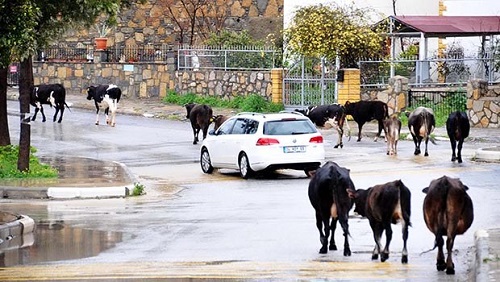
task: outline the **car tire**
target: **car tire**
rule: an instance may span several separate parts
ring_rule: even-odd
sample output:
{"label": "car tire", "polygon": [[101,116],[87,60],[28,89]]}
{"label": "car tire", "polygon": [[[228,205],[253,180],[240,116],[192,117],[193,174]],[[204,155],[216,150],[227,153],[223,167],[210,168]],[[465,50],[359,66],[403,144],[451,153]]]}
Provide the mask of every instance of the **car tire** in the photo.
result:
{"label": "car tire", "polygon": [[249,163],[247,155],[244,152],[240,154],[238,162],[240,175],[243,179],[248,179],[253,173],[253,171],[250,166]]}
{"label": "car tire", "polygon": [[207,174],[211,174],[212,173],[214,169],[211,163],[210,155],[207,149],[204,147],[201,152],[200,159],[200,163],[202,171]]}

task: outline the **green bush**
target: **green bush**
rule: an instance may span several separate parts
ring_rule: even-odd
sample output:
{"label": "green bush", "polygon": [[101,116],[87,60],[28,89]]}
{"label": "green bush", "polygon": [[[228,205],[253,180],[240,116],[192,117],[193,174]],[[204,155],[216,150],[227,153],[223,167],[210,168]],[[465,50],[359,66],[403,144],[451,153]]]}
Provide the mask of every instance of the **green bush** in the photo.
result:
{"label": "green bush", "polygon": [[20,171],[17,169],[17,165],[19,150],[19,146],[9,145],[7,146],[0,146],[0,179],[5,178],[54,178],[58,176],[58,171],[50,166],[45,164],[40,163],[39,159],[34,155],[36,152],[36,148],[32,147],[30,148],[29,167],[29,171]]}
{"label": "green bush", "polygon": [[252,94],[245,97],[237,96],[229,100],[219,98],[212,96],[205,96],[197,95],[193,93],[189,93],[182,95],[172,91],[168,91],[166,96],[163,98],[163,102],[166,103],[182,105],[189,103],[205,104],[213,107],[238,109],[247,112],[278,112],[284,109],[283,105],[269,102],[263,97],[257,94]]}

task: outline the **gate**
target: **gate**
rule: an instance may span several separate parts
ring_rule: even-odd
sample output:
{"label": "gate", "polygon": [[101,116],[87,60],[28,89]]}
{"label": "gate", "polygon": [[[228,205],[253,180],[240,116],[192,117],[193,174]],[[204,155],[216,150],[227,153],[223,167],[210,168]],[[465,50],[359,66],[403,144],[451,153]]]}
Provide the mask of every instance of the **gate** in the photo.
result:
{"label": "gate", "polygon": [[466,111],[467,107],[467,94],[466,90],[446,91],[437,91],[415,90],[408,90],[408,106],[410,110],[414,109],[421,106],[431,108],[435,112],[447,117],[451,112],[458,111]]}
{"label": "gate", "polygon": [[303,108],[312,105],[334,104],[337,99],[336,90],[336,68],[334,63],[330,63],[324,59],[320,59],[302,58],[286,72],[283,81],[283,103],[286,108]]}
{"label": "gate", "polygon": [[7,85],[10,86],[16,86],[18,85],[19,73],[19,63],[13,63],[8,67],[7,80]]}

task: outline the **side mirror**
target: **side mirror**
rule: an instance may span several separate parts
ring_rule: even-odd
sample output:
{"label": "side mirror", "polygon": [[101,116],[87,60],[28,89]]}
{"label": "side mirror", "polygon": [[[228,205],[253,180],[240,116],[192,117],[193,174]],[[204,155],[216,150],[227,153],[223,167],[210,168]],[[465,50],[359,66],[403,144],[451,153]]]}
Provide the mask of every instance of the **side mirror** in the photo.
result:
{"label": "side mirror", "polygon": [[208,134],[211,135],[216,135],[215,132],[215,131],[216,130],[213,129],[209,130]]}

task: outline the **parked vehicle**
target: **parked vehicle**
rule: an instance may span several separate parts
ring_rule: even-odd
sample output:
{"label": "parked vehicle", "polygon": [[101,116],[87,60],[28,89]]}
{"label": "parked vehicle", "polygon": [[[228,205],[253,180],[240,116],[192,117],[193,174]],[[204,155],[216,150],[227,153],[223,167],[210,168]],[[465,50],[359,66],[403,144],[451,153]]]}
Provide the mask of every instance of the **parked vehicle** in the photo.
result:
{"label": "parked vehicle", "polygon": [[235,169],[239,170],[241,177],[246,179],[259,171],[271,171],[279,169],[287,169],[304,170],[308,176],[324,162],[325,154],[322,135],[308,118],[297,112],[282,112],[269,114],[255,113],[241,113],[231,117],[216,130],[212,130],[202,144],[200,151],[200,162],[203,172],[210,174],[216,168]]}

